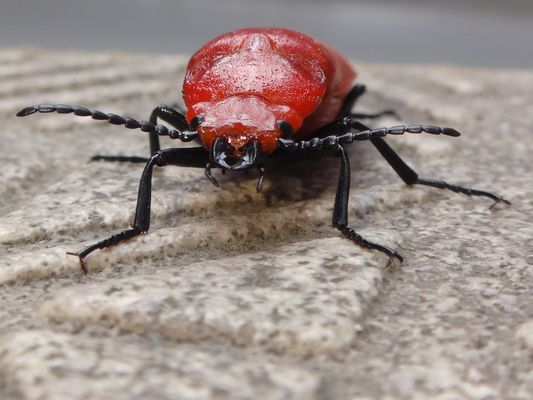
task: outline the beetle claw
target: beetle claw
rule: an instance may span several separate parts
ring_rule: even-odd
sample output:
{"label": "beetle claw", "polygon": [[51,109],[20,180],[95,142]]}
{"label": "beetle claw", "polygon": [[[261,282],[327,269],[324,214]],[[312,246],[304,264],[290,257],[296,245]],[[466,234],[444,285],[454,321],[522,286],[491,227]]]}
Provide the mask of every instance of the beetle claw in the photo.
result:
{"label": "beetle claw", "polygon": [[391,265],[392,265],[395,260],[397,259],[401,262],[399,263],[403,263],[403,257],[400,255],[395,251],[392,252],[394,253],[389,254],[389,259],[385,268],[387,268]]}
{"label": "beetle claw", "polygon": [[83,259],[83,258],[80,254],[71,252],[67,252],[68,256],[69,255],[77,256],[79,260],[81,268],[84,274],[87,275],[88,273],[88,271]]}
{"label": "beetle claw", "polygon": [[489,208],[489,210],[493,209],[496,205],[500,203],[504,203],[508,205],[511,205],[511,202],[507,200],[500,196],[498,196],[498,197],[494,202]]}

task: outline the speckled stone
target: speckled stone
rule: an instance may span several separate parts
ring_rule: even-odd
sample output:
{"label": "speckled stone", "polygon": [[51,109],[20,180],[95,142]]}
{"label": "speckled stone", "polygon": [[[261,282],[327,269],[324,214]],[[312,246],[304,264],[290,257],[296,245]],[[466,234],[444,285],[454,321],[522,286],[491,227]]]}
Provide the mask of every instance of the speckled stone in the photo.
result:
{"label": "speckled stone", "polygon": [[221,188],[215,188],[200,170],[166,167],[154,171],[151,231],[144,235],[86,257],[89,274],[83,276],[77,258],[67,254],[128,227],[133,217],[142,165],[88,162],[93,154],[148,155],[147,134],[80,117],[54,114],[13,117],[22,107],[43,103],[78,105],[144,120],[155,105],[179,103],[186,56],[151,56],[149,64],[142,55],[111,53],[63,53],[16,49],[0,50],[0,322],[0,399],[7,399],[383,399],[533,399],[533,301],[533,175],[533,72],[476,70],[444,66],[394,66],[357,64],[358,80],[369,88],[356,109],[363,112],[394,108],[403,120],[387,117],[372,122],[373,127],[420,123],[454,127],[464,135],[456,138],[419,134],[386,139],[421,176],[497,192],[514,203],[488,209],[492,201],[425,187],[407,188],[369,143],[355,143],[349,149],[352,171],[350,225],[365,237],[399,250],[406,262],[386,268],[387,256],[355,247],[330,226],[339,162],[335,158],[294,165],[266,165],[267,177],[262,193],[255,193],[257,174],[215,173]]}

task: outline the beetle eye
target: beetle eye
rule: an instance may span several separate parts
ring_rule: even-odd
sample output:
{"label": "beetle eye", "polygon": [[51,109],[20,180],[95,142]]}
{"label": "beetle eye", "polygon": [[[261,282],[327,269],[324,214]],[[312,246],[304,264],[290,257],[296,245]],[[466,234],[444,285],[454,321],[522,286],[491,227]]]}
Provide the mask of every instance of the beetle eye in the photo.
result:
{"label": "beetle eye", "polygon": [[191,131],[196,131],[199,124],[201,124],[204,119],[204,116],[202,115],[195,115],[191,120],[189,124],[189,127]]}
{"label": "beetle eye", "polygon": [[284,139],[291,139],[294,133],[293,128],[290,123],[285,120],[278,120],[276,123],[278,128],[282,133]]}

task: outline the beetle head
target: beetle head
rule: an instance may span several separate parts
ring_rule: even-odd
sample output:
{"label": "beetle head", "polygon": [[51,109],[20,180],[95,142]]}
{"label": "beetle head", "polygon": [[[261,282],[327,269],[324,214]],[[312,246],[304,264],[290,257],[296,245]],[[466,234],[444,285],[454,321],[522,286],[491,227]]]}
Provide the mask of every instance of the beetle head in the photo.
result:
{"label": "beetle head", "polygon": [[204,146],[210,153],[211,162],[218,167],[225,169],[246,170],[261,163],[262,158],[268,156],[278,145],[278,138],[291,136],[294,128],[298,129],[302,122],[302,118],[289,107],[281,105],[274,105],[265,100],[255,96],[232,96],[223,100],[197,103],[190,108],[187,114],[191,130],[196,130]]}

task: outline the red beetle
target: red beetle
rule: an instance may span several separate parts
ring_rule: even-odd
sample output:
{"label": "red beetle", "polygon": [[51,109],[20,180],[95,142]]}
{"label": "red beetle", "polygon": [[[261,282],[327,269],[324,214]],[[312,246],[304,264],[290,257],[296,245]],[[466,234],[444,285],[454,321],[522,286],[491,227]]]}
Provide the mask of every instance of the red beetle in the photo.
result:
{"label": "red beetle", "polygon": [[[394,249],[364,239],[348,226],[348,204],[350,184],[350,171],[349,160],[344,146],[354,141],[370,140],[407,185],[420,184],[450,190],[468,195],[485,196],[494,200],[494,205],[500,202],[511,204],[501,196],[491,192],[466,188],[437,180],[422,179],[388,146],[383,137],[389,134],[419,133],[423,132],[456,136],[461,135],[455,129],[418,125],[376,129],[372,130],[357,120],[378,117],[391,111],[374,114],[351,113],[351,109],[360,95],[366,90],[364,85],[350,86],[356,74],[347,60],[333,48],[302,33],[280,28],[249,28],[228,33],[213,40],[200,49],[189,62],[183,87],[183,96],[187,110],[186,114],[162,104],[153,110],[149,122],[136,120],[85,108],[62,105],[43,105],[28,107],[20,111],[16,116],[25,116],[38,112],[73,113],[133,129],[137,128],[149,133],[151,157],[94,156],[93,160],[147,162],[142,175],[133,227],[71,254],[79,257],[83,272],[88,272],[83,260],[91,251],[108,247],[148,231],[150,222],[151,178],[153,167],[170,165],[204,168],[207,177],[218,187],[218,183],[211,173],[211,168],[242,170],[257,168],[260,176],[257,187],[260,192],[265,174],[262,161],[266,156],[283,162],[327,156],[341,157],[341,166],[333,213],[333,226],[340,230],[345,236],[364,248],[379,250],[389,256],[388,266],[396,259],[404,261]],[[160,149],[159,136],[166,136],[186,142],[196,140],[202,147]],[[172,125],[176,130],[156,123],[158,118]]]}
{"label": "red beetle", "polygon": [[345,97],[356,75],[347,60],[333,48],[303,34],[285,29],[255,28],[232,32],[215,39],[206,45],[192,57],[188,65],[183,89],[185,105],[188,109],[186,116],[189,121],[197,115],[203,115],[203,121],[197,128],[204,147],[209,151],[217,138],[224,138],[234,149],[234,155],[239,157],[244,146],[252,141],[259,141],[263,156],[271,154],[278,147],[278,139],[284,135],[277,125],[276,121],[287,121],[295,133],[292,139],[300,140],[310,132],[334,120],[341,108]]}

